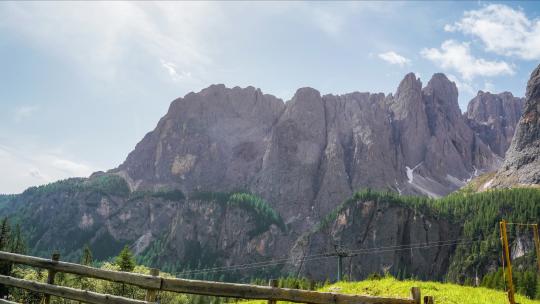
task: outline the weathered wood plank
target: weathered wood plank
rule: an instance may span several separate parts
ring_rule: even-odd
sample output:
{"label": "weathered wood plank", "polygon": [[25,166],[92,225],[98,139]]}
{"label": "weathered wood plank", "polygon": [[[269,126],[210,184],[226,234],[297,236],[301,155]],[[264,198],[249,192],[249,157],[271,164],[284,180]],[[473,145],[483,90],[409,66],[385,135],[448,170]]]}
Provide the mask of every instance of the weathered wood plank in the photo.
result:
{"label": "weathered wood plank", "polygon": [[0,284],[1,284],[47,294],[67,299],[93,304],[150,304],[150,302],[130,299],[117,296],[102,294],[60,286],[41,283],[0,275]]}
{"label": "weathered wood plank", "polygon": [[350,295],[293,289],[283,288],[276,288],[265,286],[259,286],[218,282],[201,281],[182,279],[173,279],[163,278],[163,282],[161,290],[183,293],[249,299],[257,299],[283,301],[287,301],[299,303],[328,304],[412,304],[416,303],[412,299],[390,298],[355,295]]}
{"label": "weathered wood plank", "polygon": [[18,264],[22,264],[34,267],[49,269],[61,272],[75,274],[93,278],[102,279],[110,281],[119,282],[135,285],[147,289],[159,289],[161,285],[161,278],[147,275],[124,272],[106,270],[67,262],[56,262],[52,260],[0,251],[0,260],[9,261]]}

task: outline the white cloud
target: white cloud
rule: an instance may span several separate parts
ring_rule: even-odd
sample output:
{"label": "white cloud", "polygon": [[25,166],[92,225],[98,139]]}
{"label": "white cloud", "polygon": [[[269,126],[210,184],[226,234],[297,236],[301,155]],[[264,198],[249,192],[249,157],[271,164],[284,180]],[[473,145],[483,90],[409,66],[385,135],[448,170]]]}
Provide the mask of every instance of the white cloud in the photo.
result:
{"label": "white cloud", "polygon": [[207,3],[135,2],[109,2],[75,3],[61,2],[53,4],[12,2],[2,4],[0,11],[0,27],[10,30],[36,47],[61,57],[67,61],[80,65],[81,70],[98,78],[108,81],[119,78],[119,74],[133,69],[133,61],[140,63],[142,58],[147,58],[149,63],[157,58],[166,58],[183,70],[204,73],[212,63],[211,54],[213,50],[207,38],[219,24],[223,24],[222,13],[219,6]]}
{"label": "white cloud", "polygon": [[87,164],[68,159],[64,155],[60,155],[49,151],[45,152],[37,148],[37,152],[33,149],[30,151],[4,146],[0,146],[0,167],[2,170],[0,176],[0,193],[19,193],[31,186],[44,184],[71,177],[85,177],[98,170]]}
{"label": "white cloud", "polygon": [[452,32],[458,31],[479,38],[484,45],[486,50],[500,55],[515,56],[529,60],[540,59],[540,19],[530,20],[522,10],[516,10],[508,6],[499,4],[491,4],[477,10],[466,11],[462,19],[454,24],[445,26],[445,30]]}
{"label": "white cloud", "polygon": [[421,50],[421,55],[435,63],[440,67],[444,69],[457,71],[466,80],[470,80],[477,76],[482,76],[489,77],[501,75],[510,75],[514,74],[514,67],[503,61],[491,61],[481,58],[477,58],[472,55],[470,49],[469,44],[464,42],[460,43],[453,40],[447,40],[442,44],[440,49],[434,48],[425,48]]}
{"label": "white cloud", "polygon": [[378,54],[378,57],[383,60],[391,64],[393,64],[398,65],[402,67],[408,64],[410,64],[410,60],[400,55],[393,51],[389,51],[387,52]]}
{"label": "white cloud", "polygon": [[178,81],[193,79],[192,74],[189,72],[181,71],[180,74],[177,70],[177,65],[171,62],[168,62],[162,59],[161,62],[162,67],[166,70],[169,75],[174,82],[180,82]]}
{"label": "white cloud", "polygon": [[13,118],[15,122],[19,122],[29,117],[39,109],[39,107],[37,106],[32,105],[30,106],[21,106],[16,108],[13,115]]}

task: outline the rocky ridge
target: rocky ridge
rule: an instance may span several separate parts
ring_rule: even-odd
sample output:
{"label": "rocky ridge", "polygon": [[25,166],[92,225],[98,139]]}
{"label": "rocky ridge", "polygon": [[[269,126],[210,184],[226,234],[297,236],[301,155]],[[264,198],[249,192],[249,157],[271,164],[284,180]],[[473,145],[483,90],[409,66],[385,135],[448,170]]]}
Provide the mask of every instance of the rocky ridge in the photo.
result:
{"label": "rocky ridge", "polygon": [[352,93],[343,95],[323,95],[311,88],[302,88],[286,103],[253,87],[229,89],[222,85],[214,85],[197,93],[191,93],[174,101],[154,131],[147,134],[121,166],[109,172],[120,175],[127,180],[132,190],[171,188],[179,189],[188,195],[195,191],[208,190],[217,191],[246,190],[260,195],[271,203],[287,221],[301,221],[305,229],[358,189],[369,188],[438,197],[455,190],[462,186],[472,177],[482,172],[496,170],[501,160],[471,127],[459,109],[457,87],[443,74],[435,74],[423,89],[420,79],[410,72],[401,82],[395,94]]}
{"label": "rocky ridge", "polygon": [[493,180],[488,181],[490,187],[501,188],[516,186],[538,186],[540,183],[540,64],[531,74],[530,78],[527,84],[525,102],[525,108],[517,126],[514,137],[506,155],[505,162],[499,170]]}

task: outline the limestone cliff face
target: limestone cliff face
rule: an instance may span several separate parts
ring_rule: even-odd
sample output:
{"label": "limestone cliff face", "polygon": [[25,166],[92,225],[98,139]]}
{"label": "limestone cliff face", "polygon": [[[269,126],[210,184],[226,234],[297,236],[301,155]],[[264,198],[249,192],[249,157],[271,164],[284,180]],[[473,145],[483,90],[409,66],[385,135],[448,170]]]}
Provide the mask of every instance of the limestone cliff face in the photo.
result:
{"label": "limestone cliff face", "polygon": [[479,91],[476,97],[470,101],[465,115],[469,125],[482,140],[485,143],[500,157],[504,157],[514,135],[516,126],[522,113],[525,99],[523,98],[514,97],[510,92],[504,92],[499,94],[495,94]]}
{"label": "limestone cliff face", "polygon": [[155,130],[147,134],[129,155],[126,160],[116,171],[128,181],[132,190],[141,189],[178,188],[187,192],[197,189],[217,191],[244,188],[250,183],[256,173],[260,171],[266,147],[266,141],[272,127],[286,107],[282,101],[272,96],[263,94],[260,90],[250,87],[243,89],[237,87],[230,89],[222,85],[214,85],[196,94],[191,93],[172,102],[168,112],[159,122]]}
{"label": "limestone cliff face", "polygon": [[338,212],[335,218],[326,225],[314,232],[306,235],[298,240],[291,250],[291,256],[295,259],[291,269],[306,276],[321,280],[335,278],[337,257],[327,258],[325,254],[337,252],[342,245],[350,257],[343,258],[343,273],[353,280],[360,280],[372,273],[412,274],[423,279],[442,279],[448,268],[450,257],[456,246],[437,246],[432,244],[444,244],[449,240],[457,238],[460,232],[458,227],[442,219],[417,212],[410,208],[381,201],[368,200],[353,202]]}
{"label": "limestone cliff face", "polygon": [[508,149],[504,163],[493,180],[489,182],[491,187],[531,186],[538,186],[540,183],[540,65],[531,74],[530,79],[527,85],[524,110],[517,126],[515,134],[509,149]]}
{"label": "limestone cliff face", "polygon": [[154,131],[148,133],[122,165],[111,171],[124,177],[129,183],[132,190],[168,188],[179,188],[188,195],[194,191],[215,191],[248,190],[265,198],[282,214],[287,222],[298,224],[298,231],[305,230],[355,191],[367,187],[409,194],[441,196],[459,188],[469,179],[480,172],[497,169],[499,158],[468,125],[458,106],[456,86],[442,74],[435,74],[423,89],[420,81],[412,73],[405,76],[394,95],[363,93],[358,92],[342,95],[323,95],[311,88],[300,88],[289,102],[285,103],[252,87],[228,89],[222,85],[216,85],[175,100]]}
{"label": "limestone cliff face", "polygon": [[401,167],[406,170],[407,183],[403,183],[405,193],[413,193],[435,197],[444,195],[464,185],[466,181],[479,172],[493,170],[498,165],[498,159],[492,152],[468,126],[462,116],[458,104],[458,92],[455,84],[449,81],[444,74],[435,74],[423,90],[418,80],[414,82],[414,76],[410,74],[405,79],[400,86],[391,106],[394,117],[394,123],[398,140],[396,144],[398,156],[402,159]]}
{"label": "limestone cliff face", "polygon": [[245,263],[271,259],[280,252],[287,252],[287,243],[276,240],[287,238],[285,227],[246,204],[231,204],[227,198],[203,197],[187,199],[179,192],[129,192],[124,182],[125,191],[119,191],[117,186],[108,188],[87,186],[103,176],[94,176],[87,179],[73,179],[37,188],[32,188],[4,203],[1,212],[2,216],[16,216],[27,236],[30,253],[46,257],[56,250],[60,251],[63,260],[79,261],[82,248],[89,245],[96,260],[105,260],[115,256],[127,244],[146,264],[158,266],[169,271]]}

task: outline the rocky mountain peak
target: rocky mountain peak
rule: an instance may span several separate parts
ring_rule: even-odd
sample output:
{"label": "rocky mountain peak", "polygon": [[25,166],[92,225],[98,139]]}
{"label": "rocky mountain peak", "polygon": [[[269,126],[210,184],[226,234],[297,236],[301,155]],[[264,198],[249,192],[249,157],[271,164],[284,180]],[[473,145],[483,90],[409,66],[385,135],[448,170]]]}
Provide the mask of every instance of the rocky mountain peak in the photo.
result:
{"label": "rocky mountain peak", "polygon": [[392,99],[391,109],[398,120],[411,118],[411,116],[415,116],[424,111],[424,106],[422,100],[422,83],[419,78],[418,80],[414,73],[408,73],[400,83],[394,96],[388,96]]}
{"label": "rocky mountain peak", "polygon": [[429,81],[426,86],[423,90],[424,95],[429,96],[428,100],[437,103],[437,107],[440,107],[446,111],[454,116],[461,113],[458,102],[458,90],[456,84],[448,79],[445,74],[439,73],[435,73]]}
{"label": "rocky mountain peak", "polygon": [[419,78],[417,78],[415,74],[411,72],[406,75],[405,76],[401,81],[396,92],[396,98],[399,98],[399,96],[408,95],[410,91],[415,92],[421,92],[422,88],[422,83]]}
{"label": "rocky mountain peak", "polygon": [[540,64],[532,73],[527,85],[524,111],[518,123],[514,137],[506,155],[505,162],[493,180],[488,183],[495,187],[506,187],[518,185],[525,186],[540,185]]}
{"label": "rocky mountain peak", "polygon": [[293,95],[293,99],[307,99],[305,100],[313,99],[317,99],[321,98],[321,95],[319,91],[313,88],[309,87],[303,87],[296,90],[294,97]]}
{"label": "rocky mountain peak", "polygon": [[479,91],[476,97],[470,101],[465,116],[469,125],[490,148],[500,157],[504,157],[514,135],[515,129],[522,112],[524,102],[524,98],[519,98],[515,97],[509,92],[504,92],[497,94],[493,94],[489,92]]}
{"label": "rocky mountain peak", "polygon": [[325,121],[325,117],[324,102],[319,91],[309,87],[305,87],[297,90],[294,96],[287,104],[287,106],[283,116],[281,117],[280,122],[284,122],[286,120],[291,119],[295,120],[297,127],[313,136],[323,136],[322,131],[311,134],[312,131],[324,129]]}

